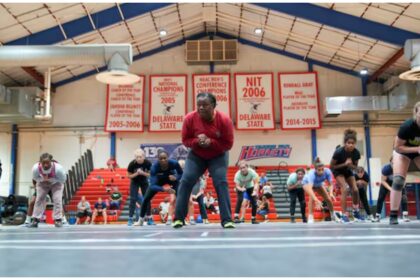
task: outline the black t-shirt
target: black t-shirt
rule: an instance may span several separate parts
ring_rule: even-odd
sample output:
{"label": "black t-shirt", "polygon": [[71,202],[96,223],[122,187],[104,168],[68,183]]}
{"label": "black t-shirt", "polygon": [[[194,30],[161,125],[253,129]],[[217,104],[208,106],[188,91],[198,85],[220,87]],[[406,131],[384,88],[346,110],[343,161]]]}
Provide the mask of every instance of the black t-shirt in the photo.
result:
{"label": "black t-shirt", "polygon": [[[136,173],[138,169],[141,169],[146,172],[150,173],[151,167],[152,165],[150,161],[146,159],[145,159],[143,163],[141,164],[137,163],[137,161],[135,160],[131,161],[128,166],[127,171],[130,173]],[[134,182],[139,184],[144,182],[147,181],[147,177],[142,175],[139,175],[131,179]]]}
{"label": "black t-shirt", "polygon": [[369,183],[370,179],[369,175],[365,172],[364,173],[362,177],[359,177],[359,174],[356,172],[354,173],[356,182],[359,180],[362,180],[366,182],[367,183]]}
{"label": "black t-shirt", "polygon": [[[339,147],[341,148],[336,149],[334,153],[332,158],[335,160],[337,165],[340,164],[345,163],[346,159],[351,157],[353,165],[356,165],[356,162],[361,158],[360,153],[356,148],[351,152],[347,152],[344,147]],[[344,170],[348,168],[346,167],[342,167],[344,168],[338,168],[340,169],[335,168],[335,170]]]}
{"label": "black t-shirt", "polygon": [[400,127],[398,133],[398,137],[403,140],[407,140],[405,146],[416,147],[420,146],[420,128],[417,124],[415,120],[411,118],[411,119],[406,120]]}

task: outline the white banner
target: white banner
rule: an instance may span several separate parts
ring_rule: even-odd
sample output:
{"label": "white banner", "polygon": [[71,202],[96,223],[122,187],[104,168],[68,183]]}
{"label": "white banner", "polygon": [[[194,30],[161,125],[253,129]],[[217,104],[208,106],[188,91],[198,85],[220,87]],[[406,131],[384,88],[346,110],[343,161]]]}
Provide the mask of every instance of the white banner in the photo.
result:
{"label": "white banner", "polygon": [[236,109],[237,116],[236,121],[236,126],[238,130],[271,130],[275,129],[274,116],[273,81],[273,73],[253,73],[249,74],[241,73],[235,73],[235,87]]}
{"label": "white banner", "polygon": [[313,129],[321,127],[318,97],[317,82],[317,76],[316,72],[306,72],[304,73],[279,73],[280,106],[281,116],[281,128],[285,130],[300,129]]}
{"label": "white banner", "polygon": [[226,113],[230,116],[230,93],[231,89],[230,84],[230,76],[229,72],[224,74],[193,74],[193,100],[194,104],[193,107],[196,111],[196,96],[200,93],[205,92],[209,92],[215,95],[217,101],[217,105],[216,110]]}
{"label": "white banner", "polygon": [[140,76],[140,80],[138,83],[131,85],[107,85],[107,103],[106,114],[105,131],[110,132],[119,132],[123,131],[128,132],[142,132],[143,128],[144,110],[143,106],[144,102],[145,80],[145,76]]}
{"label": "white banner", "polygon": [[149,101],[150,105],[149,116],[149,130],[162,132],[181,131],[184,117],[187,112],[186,102],[187,90],[187,75],[151,75],[149,88],[150,96]]}

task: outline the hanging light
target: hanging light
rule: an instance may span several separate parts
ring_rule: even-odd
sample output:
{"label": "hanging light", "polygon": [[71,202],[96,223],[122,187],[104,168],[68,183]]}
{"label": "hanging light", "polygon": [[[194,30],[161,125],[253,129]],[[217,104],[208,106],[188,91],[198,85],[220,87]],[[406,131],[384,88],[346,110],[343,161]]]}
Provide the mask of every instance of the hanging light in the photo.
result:
{"label": "hanging light", "polygon": [[167,35],[167,31],[165,29],[161,29],[159,32],[160,37],[163,37]]}
{"label": "hanging light", "polygon": [[254,33],[257,35],[263,34],[261,33],[263,32],[262,28],[257,27],[257,28],[254,29]]}
{"label": "hanging light", "polygon": [[361,73],[359,74],[364,76],[368,74],[368,69],[366,68],[362,68],[364,69],[361,69],[359,73]]}

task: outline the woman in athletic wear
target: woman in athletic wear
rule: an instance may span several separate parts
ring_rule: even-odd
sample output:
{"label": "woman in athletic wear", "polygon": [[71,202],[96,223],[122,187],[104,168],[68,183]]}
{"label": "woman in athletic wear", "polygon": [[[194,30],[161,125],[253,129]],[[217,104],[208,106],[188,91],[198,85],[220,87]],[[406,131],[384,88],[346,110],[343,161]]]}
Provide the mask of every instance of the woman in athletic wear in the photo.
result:
{"label": "woman in athletic wear", "polygon": [[367,195],[366,190],[370,180],[370,178],[369,174],[365,171],[363,167],[357,167],[355,175],[356,184],[358,188],[359,196],[359,198],[363,205],[366,213],[367,217],[368,220],[373,221],[373,215],[371,214],[369,205],[367,199]]}
{"label": "woman in athletic wear", "polygon": [[361,219],[359,211],[359,195],[353,170],[355,170],[358,164],[360,157],[360,152],[356,149],[357,135],[356,131],[347,128],[344,133],[344,146],[336,149],[331,160],[330,166],[336,180],[337,184],[341,191],[341,203],[342,213],[341,220],[345,223],[349,222],[346,204],[347,190],[347,183],[351,190],[353,206],[353,215],[355,222]]}
{"label": "woman in athletic wear", "polygon": [[[133,217],[138,199],[138,193],[140,188],[143,195],[145,194],[149,186],[148,181],[150,174],[151,167],[152,165],[150,161],[145,158],[145,154],[143,150],[139,148],[134,151],[134,155],[135,159],[130,162],[127,169],[127,177],[130,178],[130,198],[129,211],[128,226],[131,226],[133,223]],[[153,220],[151,214],[151,207],[149,203],[147,210],[148,223],[152,224]]]}
{"label": "woman in athletic wear", "polygon": [[134,225],[138,225],[142,226],[144,222],[144,218],[146,213],[147,208],[150,204],[153,197],[159,192],[166,192],[170,194],[170,204],[168,216],[167,224],[170,224],[172,219],[172,213],[171,208],[174,209],[175,201],[175,197],[179,182],[182,176],[183,171],[178,161],[169,158],[168,152],[162,150],[158,152],[158,161],[153,164],[151,169],[150,176],[150,186],[147,190],[144,196],[140,211],[140,218]]}
{"label": "woman in athletic wear", "polygon": [[37,194],[32,217],[32,222],[27,226],[35,229],[38,225],[46,206],[45,200],[47,195],[51,190],[52,193],[52,199],[54,206],[54,213],[55,227],[63,227],[62,217],[63,209],[62,200],[64,185],[66,178],[66,174],[63,167],[59,164],[53,161],[53,157],[50,153],[45,153],[40,156],[40,161],[33,166],[32,171],[32,180],[36,182],[36,192]]}
{"label": "woman in athletic wear", "polygon": [[309,171],[304,177],[302,181],[304,191],[311,197],[315,204],[315,208],[319,210],[322,206],[322,202],[316,197],[314,191],[321,195],[324,201],[326,201],[327,205],[329,209],[332,221],[336,221],[336,218],[333,207],[332,196],[332,188],[330,188],[330,193],[329,195],[324,185],[324,183],[326,180],[330,186],[332,183],[332,173],[330,169],[325,167],[323,163],[321,163],[320,159],[316,157],[314,165],[315,168]]}
{"label": "woman in athletic wear", "polygon": [[[258,198],[258,192],[259,186],[258,175],[251,167],[250,169],[248,165],[245,161],[239,162],[239,169],[236,173],[234,179],[236,191],[237,189],[239,193],[243,193],[241,194],[247,193],[251,203],[252,211],[251,224],[259,224],[256,220],[257,203],[256,199]],[[241,200],[239,205],[243,205]],[[235,217],[235,223],[236,221],[237,217]],[[243,201],[243,195],[242,198]]]}
{"label": "woman in athletic wear", "polygon": [[[381,184],[378,197],[376,211],[376,216],[373,222],[380,222],[381,215],[383,204],[387,195],[393,189],[391,188],[393,181],[393,157],[391,157],[390,162],[382,167],[382,177]],[[403,213],[403,219],[405,222],[409,222],[408,213],[408,202],[406,190],[407,189],[403,188],[402,193],[401,202],[401,206]]]}
{"label": "woman in athletic wear", "polygon": [[300,206],[302,218],[302,223],[307,223],[306,212],[306,207],[305,196],[303,188],[303,184],[302,182],[305,175],[305,170],[302,168],[298,168],[294,173],[290,174],[287,181],[287,185],[289,193],[290,199],[290,209],[291,223],[295,223],[295,216],[294,218],[296,203],[296,199],[298,198]]}
{"label": "woman in athletic wear", "polygon": [[405,121],[400,127],[394,143],[393,162],[393,167],[394,175],[392,184],[391,197],[390,196],[391,203],[390,224],[398,224],[398,210],[400,206],[402,191],[404,187],[407,173],[411,166],[413,170],[420,170],[420,101],[415,104],[413,111],[413,117]]}

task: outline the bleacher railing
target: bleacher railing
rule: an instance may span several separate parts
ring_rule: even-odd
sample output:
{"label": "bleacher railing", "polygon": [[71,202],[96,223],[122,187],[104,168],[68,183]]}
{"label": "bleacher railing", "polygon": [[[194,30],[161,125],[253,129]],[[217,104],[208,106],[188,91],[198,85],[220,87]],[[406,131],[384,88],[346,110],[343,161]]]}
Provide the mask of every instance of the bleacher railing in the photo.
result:
{"label": "bleacher railing", "polygon": [[64,204],[68,204],[73,196],[80,187],[87,177],[90,172],[94,169],[93,162],[93,156],[91,150],[88,149],[77,161],[71,168],[68,172],[66,180],[64,189],[63,200]]}

